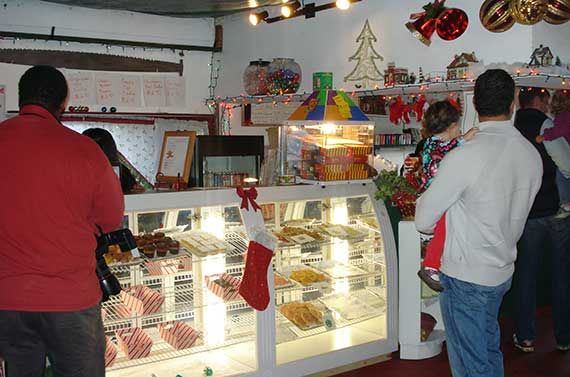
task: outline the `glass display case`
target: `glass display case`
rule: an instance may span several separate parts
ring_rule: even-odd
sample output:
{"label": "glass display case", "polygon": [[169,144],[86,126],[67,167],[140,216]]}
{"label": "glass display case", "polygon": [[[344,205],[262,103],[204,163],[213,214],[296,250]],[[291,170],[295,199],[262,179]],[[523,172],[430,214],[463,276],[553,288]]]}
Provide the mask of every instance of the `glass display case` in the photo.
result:
{"label": "glass display case", "polygon": [[243,184],[246,178],[259,179],[260,167],[264,157],[264,145],[263,136],[197,136],[195,145],[190,180],[190,187],[235,187]]}
{"label": "glass display case", "polygon": [[374,135],[374,126],[370,124],[342,125],[344,124],[286,125],[280,128],[281,175],[295,175],[302,180],[315,181],[335,181],[368,179],[373,175],[372,170],[368,163],[373,151]]}
{"label": "glass display case", "polygon": [[[238,294],[239,283],[245,267],[248,239],[239,208],[240,199],[233,190],[203,190],[188,192],[131,195],[126,198],[126,210],[130,228],[138,237],[143,253],[140,258],[110,265],[127,291],[103,304],[108,347],[116,356],[106,372],[110,376],[147,376],[194,375],[210,367],[216,376],[250,375],[255,376],[301,376],[369,359],[395,351],[397,347],[396,318],[396,257],[394,239],[384,204],[373,199],[374,185],[370,183],[354,185],[270,187],[258,189],[258,201],[267,228],[280,240],[268,276],[271,300],[267,311],[254,311]],[[152,343],[149,350],[128,350],[128,336],[138,327],[138,336]],[[166,239],[180,246],[162,254],[155,252],[147,255],[148,243],[161,244]]]}

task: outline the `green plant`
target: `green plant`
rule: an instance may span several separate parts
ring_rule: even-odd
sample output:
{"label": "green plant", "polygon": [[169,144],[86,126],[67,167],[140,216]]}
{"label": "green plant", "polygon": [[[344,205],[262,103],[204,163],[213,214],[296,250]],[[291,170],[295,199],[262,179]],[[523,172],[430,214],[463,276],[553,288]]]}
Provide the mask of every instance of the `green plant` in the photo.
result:
{"label": "green plant", "polygon": [[404,178],[398,175],[397,171],[392,171],[382,170],[378,176],[375,180],[376,185],[378,190],[375,195],[376,200],[391,201],[395,193],[402,192],[412,194],[416,194],[416,189],[412,187],[408,181]]}

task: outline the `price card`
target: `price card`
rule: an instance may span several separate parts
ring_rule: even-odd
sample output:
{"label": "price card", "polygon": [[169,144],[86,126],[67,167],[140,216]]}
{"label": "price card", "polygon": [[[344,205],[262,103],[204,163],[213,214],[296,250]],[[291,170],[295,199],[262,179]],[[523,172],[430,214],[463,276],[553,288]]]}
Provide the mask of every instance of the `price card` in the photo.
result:
{"label": "price card", "polygon": [[140,257],[140,253],[137,247],[135,247],[135,248],[131,250],[131,255],[136,258],[139,258]]}
{"label": "price card", "polygon": [[326,228],[327,232],[331,235],[335,237],[346,237],[347,235],[346,231],[340,226],[336,225],[332,226],[330,226]]}
{"label": "price card", "polygon": [[304,244],[312,242],[316,241],[315,240],[314,238],[308,235],[304,234],[299,234],[301,235],[297,235],[289,237],[292,240],[296,243],[300,244]]}

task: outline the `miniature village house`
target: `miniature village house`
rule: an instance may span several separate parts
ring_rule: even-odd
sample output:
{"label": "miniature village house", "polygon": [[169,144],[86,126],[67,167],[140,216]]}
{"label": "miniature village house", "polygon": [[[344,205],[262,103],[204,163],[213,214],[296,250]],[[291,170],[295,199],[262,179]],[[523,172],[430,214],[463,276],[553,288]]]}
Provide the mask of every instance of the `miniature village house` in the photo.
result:
{"label": "miniature village house", "polygon": [[455,55],[454,59],[447,67],[447,79],[450,80],[461,79],[465,79],[469,77],[469,69],[474,63],[478,63],[478,59],[476,57],[474,52],[470,53],[466,53],[464,52],[459,55]]}
{"label": "miniature village house", "polygon": [[393,86],[397,84],[409,84],[408,69],[406,68],[396,68],[395,63],[393,62],[389,62],[386,70],[384,70],[384,82],[386,87]]}
{"label": "miniature village house", "polygon": [[551,48],[541,45],[534,50],[530,58],[529,67],[533,67],[548,66],[552,65],[553,60],[554,56],[550,49]]}

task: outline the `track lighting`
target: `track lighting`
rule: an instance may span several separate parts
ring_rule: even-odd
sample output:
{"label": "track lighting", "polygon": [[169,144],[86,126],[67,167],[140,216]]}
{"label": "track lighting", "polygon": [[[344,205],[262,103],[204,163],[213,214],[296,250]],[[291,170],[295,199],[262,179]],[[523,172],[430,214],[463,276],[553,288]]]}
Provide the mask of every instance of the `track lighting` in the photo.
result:
{"label": "track lighting", "polygon": [[249,20],[251,24],[255,26],[259,24],[262,21],[268,18],[269,14],[267,11],[261,11],[263,12],[255,13],[251,13],[249,16]]}
{"label": "track lighting", "polygon": [[299,1],[295,0],[295,1],[285,3],[281,8],[281,13],[283,17],[288,18],[292,16],[293,14],[301,5]]}
{"label": "track lighting", "polygon": [[352,4],[363,0],[338,0],[323,4],[317,5],[314,3],[306,3],[302,6],[300,1],[296,0],[281,0],[282,4],[280,8],[281,10],[281,15],[272,17],[269,17],[268,12],[264,11],[259,13],[251,13],[249,17],[250,23],[255,26],[264,21],[268,24],[300,16],[305,16],[307,19],[315,17],[316,13],[322,11],[336,8],[343,10],[349,9]]}
{"label": "track lighting", "polygon": [[336,7],[341,10],[346,10],[350,8],[351,2],[350,0],[337,0],[336,3]]}

